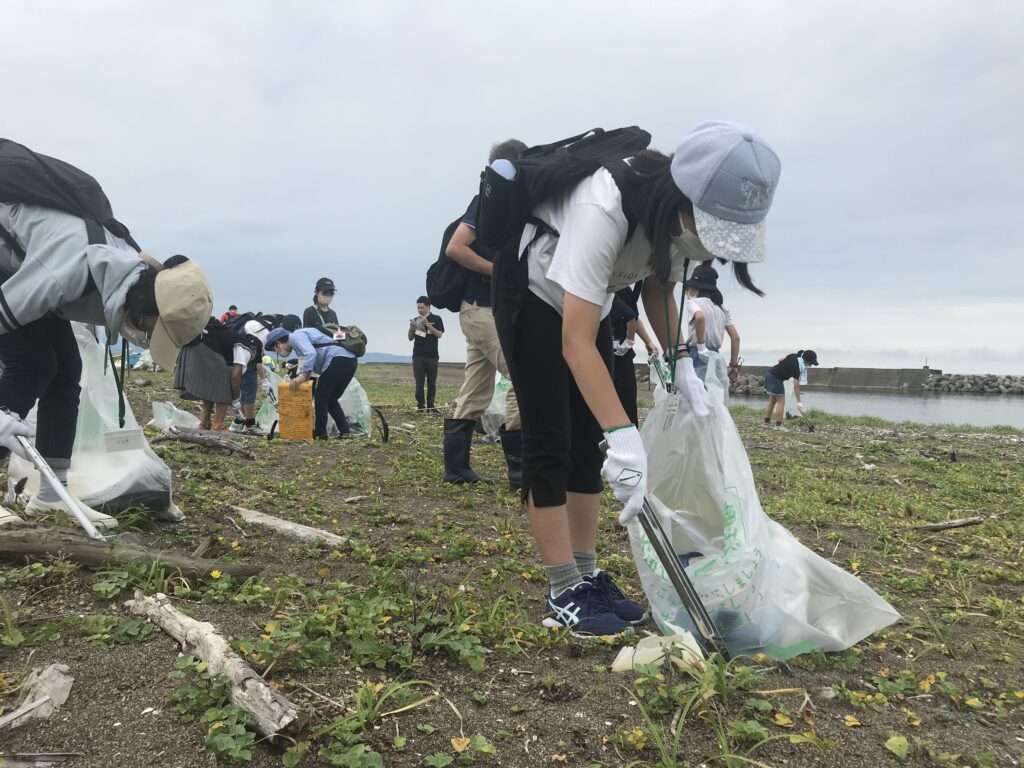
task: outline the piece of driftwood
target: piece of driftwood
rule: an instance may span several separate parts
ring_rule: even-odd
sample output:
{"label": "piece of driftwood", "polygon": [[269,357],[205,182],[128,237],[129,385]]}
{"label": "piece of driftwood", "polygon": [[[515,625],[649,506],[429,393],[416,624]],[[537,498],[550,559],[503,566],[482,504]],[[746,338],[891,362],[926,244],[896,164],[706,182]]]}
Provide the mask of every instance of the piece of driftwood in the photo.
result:
{"label": "piece of driftwood", "polygon": [[0,753],[0,768],[48,768],[62,763],[70,758],[83,755],[80,753]]}
{"label": "piece of driftwood", "polygon": [[247,578],[262,572],[262,566],[194,558],[165,551],[156,551],[140,546],[89,539],[76,532],[66,529],[38,526],[13,529],[6,528],[0,529],[0,556],[17,556],[65,558],[88,567],[100,567],[125,562],[157,563],[169,570],[176,570],[187,576],[206,576],[213,570],[238,578]]}
{"label": "piece of driftwood", "polygon": [[216,540],[213,535],[208,535],[205,539],[204,538],[192,553],[191,558],[200,558],[212,547]]}
{"label": "piece of driftwood", "polygon": [[249,666],[231,647],[227,639],[210,622],[201,622],[180,612],[173,607],[166,595],[158,593],[152,596],[146,596],[136,589],[135,597],[124,604],[131,612],[145,617],[180,644],[183,650],[206,662],[210,673],[223,675],[229,680],[228,693],[231,702],[251,713],[256,730],[262,735],[272,739],[279,734],[286,734],[298,731],[305,725],[307,714],[274,689]]}
{"label": "piece of driftwood", "polygon": [[912,527],[913,530],[926,531],[939,531],[977,525],[985,522],[987,518],[980,516],[955,520],[942,523],[935,523],[918,525]]}
{"label": "piece of driftwood", "polygon": [[23,683],[23,693],[18,707],[12,712],[0,718],[0,730],[7,728],[16,728],[34,719],[44,719],[61,706],[67,699],[74,681],[68,666],[61,664],[52,664],[42,669],[35,669]]}
{"label": "piece of driftwood", "polygon": [[288,521],[257,511],[230,505],[228,506],[247,522],[270,529],[289,538],[305,541],[314,541],[321,540],[333,546],[343,546],[349,544],[349,538],[301,524]]}
{"label": "piece of driftwood", "polygon": [[200,430],[181,427],[171,426],[165,433],[150,440],[150,444],[156,444],[174,441],[198,445],[210,449],[215,448],[238,454],[250,459],[255,459],[255,454],[245,446],[233,440]]}

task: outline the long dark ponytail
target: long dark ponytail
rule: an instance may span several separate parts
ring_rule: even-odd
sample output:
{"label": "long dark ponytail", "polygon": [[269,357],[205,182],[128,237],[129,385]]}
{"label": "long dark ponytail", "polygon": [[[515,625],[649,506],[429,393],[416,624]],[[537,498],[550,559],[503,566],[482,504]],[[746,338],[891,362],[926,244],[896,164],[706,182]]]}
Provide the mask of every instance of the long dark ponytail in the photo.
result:
{"label": "long dark ponytail", "polygon": [[[622,191],[624,209],[629,212],[643,229],[652,245],[655,276],[667,282],[670,272],[672,238],[680,234],[680,215],[693,215],[693,204],[677,186],[671,175],[671,157],[655,150],[642,150],[630,160],[628,171],[625,175],[626,187]],[[759,296],[765,295],[751,280],[747,263],[732,262],[733,273],[740,285]],[[722,264],[727,263],[725,259],[718,259]]]}

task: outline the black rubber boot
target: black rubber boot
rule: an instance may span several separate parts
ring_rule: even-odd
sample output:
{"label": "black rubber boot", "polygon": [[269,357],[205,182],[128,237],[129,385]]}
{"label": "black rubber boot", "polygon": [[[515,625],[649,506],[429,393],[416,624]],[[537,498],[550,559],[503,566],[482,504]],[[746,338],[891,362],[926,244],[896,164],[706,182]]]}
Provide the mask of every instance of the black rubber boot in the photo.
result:
{"label": "black rubber boot", "polygon": [[521,490],[523,481],[522,468],[522,430],[507,430],[502,428],[499,433],[506,461],[509,485],[510,490]]}
{"label": "black rubber boot", "polygon": [[493,484],[493,479],[479,476],[469,465],[470,454],[475,424],[475,420],[469,419],[444,419],[444,481],[457,484],[482,482],[488,484]]}

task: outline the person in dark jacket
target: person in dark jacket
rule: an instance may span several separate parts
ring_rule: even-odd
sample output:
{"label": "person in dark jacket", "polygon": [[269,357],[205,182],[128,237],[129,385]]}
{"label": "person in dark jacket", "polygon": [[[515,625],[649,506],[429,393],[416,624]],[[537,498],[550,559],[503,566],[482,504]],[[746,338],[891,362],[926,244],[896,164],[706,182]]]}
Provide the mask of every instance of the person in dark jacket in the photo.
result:
{"label": "person in dark jacket", "polygon": [[[33,431],[22,421],[38,401],[35,446],[65,485],[77,429],[82,361],[70,322],[75,321],[105,327],[109,337],[123,336],[136,345],[149,349],[156,363],[168,370],[173,369],[179,348],[198,334],[213,311],[210,287],[200,267],[182,255],[161,263],[107,231],[104,244],[91,244],[82,219],[69,213],[32,205],[0,202],[0,313],[0,464],[10,451],[25,455],[17,437],[33,437]],[[25,510],[28,515],[54,510],[68,512],[54,489],[44,482]],[[87,514],[97,527],[115,527],[116,519],[87,508]],[[0,525],[17,519],[10,511],[0,510]]]}
{"label": "person in dark jacket", "polygon": [[316,282],[313,304],[304,311],[302,319],[302,327],[311,328],[321,328],[327,324],[338,325],[338,317],[336,313],[330,306],[334,298],[336,291],[335,285],[331,279],[323,277]]}
{"label": "person in dark jacket", "polygon": [[764,389],[769,398],[768,405],[765,412],[764,421],[766,425],[771,423],[772,410],[775,410],[775,423],[777,427],[782,427],[785,395],[784,382],[789,379],[794,379],[794,393],[796,397],[798,409],[802,412],[804,408],[801,401],[800,382],[806,383],[806,365],[815,366],[819,365],[816,353],[812,350],[801,350],[796,353],[790,354],[780,359],[777,364],[766,373],[764,383]]}

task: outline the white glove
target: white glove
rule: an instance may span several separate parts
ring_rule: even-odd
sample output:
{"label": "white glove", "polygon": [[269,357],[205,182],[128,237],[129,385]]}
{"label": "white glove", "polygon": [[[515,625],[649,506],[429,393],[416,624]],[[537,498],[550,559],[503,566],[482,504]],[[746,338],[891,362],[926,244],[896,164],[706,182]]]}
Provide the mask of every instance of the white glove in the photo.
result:
{"label": "white glove", "polygon": [[804,414],[805,409],[803,403],[799,400],[796,405],[797,408],[801,414]]}
{"label": "white glove", "polygon": [[602,468],[602,475],[606,479],[617,500],[626,504],[618,518],[620,524],[625,526],[635,518],[642,508],[646,491],[647,455],[639,433],[635,425],[605,433],[608,448]]}
{"label": "white glove", "polygon": [[0,410],[0,447],[6,448],[23,459],[29,458],[27,453],[17,438],[21,436],[28,438],[34,437],[34,431],[17,416],[5,410]]}
{"label": "white glove", "polygon": [[706,417],[710,413],[705,400],[705,387],[696,374],[693,365],[693,360],[689,357],[683,357],[676,361],[674,381],[675,389],[688,401],[692,411],[697,417]]}
{"label": "white glove", "polygon": [[633,348],[633,342],[628,339],[620,341],[613,341],[613,351],[615,356],[624,356]]}
{"label": "white glove", "polygon": [[697,343],[696,348],[698,354],[702,357],[707,357],[708,353],[706,344],[702,343]]}
{"label": "white glove", "polygon": [[264,394],[269,395],[272,391],[273,388],[269,378],[264,378],[261,383],[261,387]]}
{"label": "white glove", "polygon": [[244,416],[242,412],[240,400],[236,399],[231,402],[231,406],[233,414],[236,419],[244,419]]}

